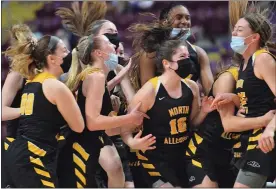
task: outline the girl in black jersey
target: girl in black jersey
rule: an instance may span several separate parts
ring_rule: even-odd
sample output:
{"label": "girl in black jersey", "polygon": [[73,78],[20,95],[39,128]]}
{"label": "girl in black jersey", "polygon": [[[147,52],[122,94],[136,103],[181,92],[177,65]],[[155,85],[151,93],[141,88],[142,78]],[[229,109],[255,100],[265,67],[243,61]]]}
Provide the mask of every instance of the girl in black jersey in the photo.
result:
{"label": "girl in black jersey", "polygon": [[150,187],[168,187],[175,186],[187,187],[187,178],[185,174],[186,167],[185,154],[185,150],[187,147],[187,140],[189,136],[190,125],[197,125],[201,123],[209,112],[211,111],[210,106],[211,99],[204,98],[202,108],[200,110],[200,99],[198,87],[194,81],[190,80],[184,80],[181,73],[178,68],[184,64],[189,54],[187,49],[179,39],[163,42],[157,51],[157,60],[156,65],[158,69],[163,74],[159,77],[156,77],[147,82],[137,93],[134,97],[130,107],[133,107],[142,102],[140,110],[150,115],[150,119],[143,122],[142,136],[153,134],[156,138],[156,142],[155,146],[149,146],[155,143],[155,137],[146,144],[141,145],[138,137],[133,138],[131,132],[127,131],[122,131],[124,141],[133,149],[137,148],[141,150],[136,154],[143,168],[142,176]]}
{"label": "girl in black jersey", "polygon": [[[198,129],[192,135],[186,153],[187,158],[190,160],[187,170],[189,181],[189,187],[232,187],[235,180],[234,168],[231,164],[231,159],[233,158],[232,149],[235,143],[239,141],[240,133],[230,133],[225,132],[218,112],[214,111],[209,113]],[[214,84],[213,84],[208,96],[216,96],[217,94],[226,92],[230,93],[234,92],[235,87],[238,76],[238,68],[233,66],[220,72],[216,78]]]}
{"label": "girl in black jersey", "polygon": [[11,66],[12,70],[19,73],[28,80],[23,90],[20,107],[19,128],[18,126],[16,139],[11,142],[7,147],[4,159],[5,165],[7,169],[8,184],[12,187],[19,187],[23,188],[36,187],[58,187],[58,181],[56,173],[58,135],[60,127],[68,123],[71,129],[77,132],[82,132],[84,126],[84,122],[81,113],[73,96],[69,89],[62,83],[55,79],[65,72],[69,71],[70,66],[70,62],[64,63],[63,58],[68,54],[68,50],[59,38],[52,36],[44,36],[38,41],[32,37],[27,37],[26,41],[22,40],[24,34],[19,26],[18,33],[18,42],[10,46],[5,53],[12,61]]}
{"label": "girl in black jersey", "polygon": [[[210,68],[209,59],[205,51],[201,48],[197,46],[190,44],[187,39],[191,36],[191,17],[187,7],[178,2],[176,3],[174,2],[162,10],[160,14],[159,19],[152,29],[149,23],[143,24],[135,24],[130,27],[130,31],[135,33],[133,34],[134,40],[139,43],[135,45],[136,51],[140,53],[138,61],[137,59],[137,64],[132,74],[135,81],[136,88],[138,89],[146,83],[150,79],[156,76],[161,74],[157,72],[157,69],[154,63],[155,59],[156,44],[160,44],[165,41],[171,39],[179,39],[186,43],[190,56],[187,62],[190,62],[191,66],[191,70],[181,70],[187,73],[185,77],[196,81],[200,78],[205,94],[208,94],[210,89],[213,82],[213,76]],[[164,25],[167,31],[164,33],[159,31],[164,30]]]}
{"label": "girl in black jersey", "polygon": [[[262,135],[264,129],[269,123],[274,115],[273,111],[276,107],[274,100],[276,93],[276,76],[275,71],[276,67],[275,56],[263,48],[268,44],[268,42],[272,35],[272,29],[270,24],[263,13],[258,12],[258,9],[252,9],[257,11],[253,12],[249,12],[239,19],[234,28],[232,35],[231,47],[236,52],[243,56],[243,60],[240,65],[239,76],[236,87],[236,96],[226,94],[218,95],[214,101],[214,105],[219,105],[219,111],[222,118],[222,122],[226,131],[246,131],[249,135],[247,149],[246,153],[239,163],[240,170],[234,187],[260,187],[264,186],[265,182],[275,178],[275,164],[276,152],[275,148],[267,154],[261,151],[258,147],[258,141]],[[244,118],[234,116],[234,106],[230,103],[233,98],[240,98],[240,107],[245,110]],[[227,102],[229,104],[222,105]]]}
{"label": "girl in black jersey", "polygon": [[[116,46],[116,49],[119,45],[119,41],[118,32],[116,27],[113,23],[108,20],[103,19],[107,10],[106,2],[102,2],[83,2],[81,8],[78,2],[72,3],[72,10],[65,8],[59,8],[57,14],[61,17],[63,22],[68,30],[81,37],[91,35],[105,35],[109,40],[112,44]],[[102,149],[99,161],[102,167],[108,175],[108,187],[124,187],[125,179],[124,175],[121,161],[116,149],[113,144],[113,143],[105,133],[103,133],[105,145]],[[116,69],[118,73],[116,77],[109,81],[111,75],[115,76],[113,70],[109,72],[109,75],[107,85],[108,90],[112,91],[114,87],[122,81],[122,87],[127,87],[126,91],[129,90],[130,83],[125,76],[128,71],[129,71],[131,64],[129,64],[125,67],[120,66],[122,65],[118,65]],[[71,77],[69,72],[68,74],[68,83],[72,83],[72,78],[74,81],[74,77]],[[80,70],[72,69],[72,72],[77,72]],[[68,84],[69,88],[72,87]],[[71,16],[73,13],[74,17]]]}
{"label": "girl in black jersey", "polygon": [[100,151],[103,146],[102,131],[106,129],[110,129],[122,126],[136,125],[140,125],[145,115],[137,110],[140,105],[137,105],[128,115],[111,117],[113,113],[108,89],[106,83],[106,77],[109,71],[115,69],[118,62],[118,58],[115,54],[114,44],[110,43],[107,37],[103,35],[98,35],[94,37],[90,36],[82,37],[73,53],[73,64],[79,66],[81,73],[77,75],[69,75],[69,77],[75,77],[75,80],[70,80],[74,83],[66,83],[73,87],[71,91],[77,91],[77,101],[85,120],[86,125],[85,130],[82,134],[72,133],[61,154],[63,160],[60,164],[60,176],[62,187],[97,187],[95,180],[96,167],[100,153]]}

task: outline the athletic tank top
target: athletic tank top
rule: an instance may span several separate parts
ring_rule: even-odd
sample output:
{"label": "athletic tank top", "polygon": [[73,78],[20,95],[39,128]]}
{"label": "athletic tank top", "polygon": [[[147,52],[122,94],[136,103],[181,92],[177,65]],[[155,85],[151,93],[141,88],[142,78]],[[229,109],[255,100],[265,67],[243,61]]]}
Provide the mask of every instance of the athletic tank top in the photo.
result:
{"label": "athletic tank top", "polygon": [[165,88],[157,76],[150,80],[156,92],[155,102],[152,108],[145,113],[151,118],[149,119],[144,119],[143,126],[143,136],[150,134],[156,137],[156,149],[154,150],[146,151],[147,157],[151,157],[168,159],[175,158],[180,156],[183,157],[186,146],[186,142],[188,138],[189,130],[189,116],[191,112],[191,108],[193,99],[193,94],[191,90],[184,79],[181,82],[182,96],[177,99],[171,98]]}
{"label": "athletic tank top", "polygon": [[[210,112],[199,127],[197,131],[193,133],[193,134],[189,142],[188,148],[186,152],[186,156],[192,159],[194,165],[201,165],[197,159],[201,154],[203,150],[203,156],[207,156],[214,160],[218,163],[222,162],[223,164],[228,161],[231,157],[232,149],[235,143],[239,142],[240,133],[230,133],[224,132],[224,128],[223,128],[220,116],[217,110],[213,110],[215,111]],[[220,73],[217,78],[222,74],[226,72],[231,73],[236,82],[238,78],[238,68],[232,67]],[[213,85],[208,95],[209,96],[213,96]]]}
{"label": "athletic tank top", "polygon": [[43,82],[47,79],[52,78],[56,79],[56,77],[46,72],[44,72],[37,75],[33,80],[27,81],[23,91],[21,100],[20,111],[21,115],[19,119],[19,127],[17,132],[17,136],[23,136],[24,138],[32,140],[40,143],[49,145],[57,148],[57,139],[56,137],[59,132],[60,128],[61,127],[66,124],[66,123],[61,114],[58,110],[57,106],[48,101],[43,92],[42,86]]}
{"label": "athletic tank top", "polygon": [[200,69],[199,58],[194,45],[190,44],[187,40],[186,42],[187,42],[188,51],[190,55],[189,58],[192,65],[191,69],[191,73],[190,74],[187,78],[188,79],[192,79],[190,80],[197,81],[200,77]]}
{"label": "athletic tank top", "polygon": [[[83,82],[88,75],[94,73],[94,72],[98,72],[101,70],[97,68],[88,68],[82,72],[81,81],[78,88],[77,102],[81,111],[83,117],[85,121],[85,128],[83,132],[79,134],[76,134],[81,138],[82,144],[82,146],[87,147],[91,147],[91,138],[97,139],[98,140],[102,135],[103,131],[89,131],[87,127],[87,123],[85,110],[85,106],[86,98],[83,94],[82,88],[83,84]],[[112,105],[109,93],[107,87],[105,87],[105,91],[103,97],[102,104],[101,115],[108,116],[111,111],[112,113]]]}
{"label": "athletic tank top", "polygon": [[[16,133],[19,125],[19,118],[16,119],[7,121],[7,137],[11,137],[14,138],[16,137]],[[20,107],[21,97],[26,81],[26,80],[24,77],[21,89],[18,91],[11,105],[12,108],[18,108]]]}
{"label": "athletic tank top", "polygon": [[[260,79],[255,76],[254,71],[254,62],[256,57],[262,53],[267,53],[271,55],[276,60],[275,56],[263,49],[255,52],[250,58],[246,67],[243,72],[243,63],[241,64],[239,72],[239,76],[238,81],[236,85],[236,93],[240,98],[240,106],[246,110],[245,117],[255,117],[262,116],[271,110],[276,109],[276,104],[275,106],[274,100],[275,96],[274,95],[265,81]],[[251,150],[256,148],[258,144],[258,140],[263,132],[264,128],[256,129],[250,131],[246,131],[245,133],[249,132],[249,138],[248,143],[247,150]]]}

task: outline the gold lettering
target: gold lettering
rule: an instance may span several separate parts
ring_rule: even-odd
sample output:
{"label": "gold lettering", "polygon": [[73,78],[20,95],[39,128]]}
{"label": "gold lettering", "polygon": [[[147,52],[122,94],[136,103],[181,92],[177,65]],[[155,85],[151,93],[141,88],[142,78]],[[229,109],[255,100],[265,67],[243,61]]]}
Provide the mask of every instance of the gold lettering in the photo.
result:
{"label": "gold lettering", "polygon": [[164,144],[177,144],[182,143],[189,138],[187,137],[189,136],[183,136],[181,137],[166,137],[164,140]]}
{"label": "gold lettering", "polygon": [[238,80],[236,86],[236,88],[243,88],[244,80]]}
{"label": "gold lettering", "polygon": [[174,113],[173,109],[169,109],[170,118],[171,117],[175,116],[174,115]]}
{"label": "gold lettering", "polygon": [[178,109],[179,114],[183,114],[183,107],[181,106],[179,106]]}
{"label": "gold lettering", "polygon": [[188,114],[189,112],[189,106],[184,106],[184,114]]}
{"label": "gold lettering", "polygon": [[178,115],[178,109],[179,108],[175,107],[172,109],[174,110],[174,114],[177,115]]}

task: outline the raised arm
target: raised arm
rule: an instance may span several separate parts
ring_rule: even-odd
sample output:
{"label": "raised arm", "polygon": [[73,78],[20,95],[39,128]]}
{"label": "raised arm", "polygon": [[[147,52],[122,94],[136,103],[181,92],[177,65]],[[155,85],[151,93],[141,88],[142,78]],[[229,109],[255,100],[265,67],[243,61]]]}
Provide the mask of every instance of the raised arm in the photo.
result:
{"label": "raised arm", "polygon": [[12,108],[11,105],[17,93],[21,88],[23,84],[23,77],[18,73],[13,71],[8,74],[3,87],[2,90],[2,121],[5,121],[15,119],[19,117],[20,117],[20,108]]}
{"label": "raised arm", "polygon": [[123,127],[125,126],[141,124],[142,120],[143,120],[144,116],[141,112],[137,111],[139,105],[132,110],[129,114],[121,116],[116,116],[112,117],[106,116],[100,114],[102,107],[103,96],[105,91],[105,78],[104,74],[100,73],[95,73],[88,75],[83,84],[83,90],[85,91],[86,95],[86,105],[85,103],[86,115],[87,125],[88,129],[92,131],[109,129],[119,127]]}
{"label": "raised arm", "polygon": [[201,48],[197,46],[195,47],[199,57],[199,63],[201,68],[200,73],[200,78],[204,91],[205,95],[209,95],[208,94],[211,88],[214,81],[212,72],[211,71],[210,62],[208,57],[205,51]]}

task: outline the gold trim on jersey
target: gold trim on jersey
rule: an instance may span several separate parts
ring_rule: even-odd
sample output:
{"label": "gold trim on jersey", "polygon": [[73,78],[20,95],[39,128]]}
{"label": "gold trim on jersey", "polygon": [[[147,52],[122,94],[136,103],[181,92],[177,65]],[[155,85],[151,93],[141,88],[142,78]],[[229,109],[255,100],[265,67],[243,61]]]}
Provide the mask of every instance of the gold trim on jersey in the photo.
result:
{"label": "gold trim on jersey", "polygon": [[53,188],[55,188],[55,186],[53,182],[49,182],[45,180],[41,179],[43,185],[46,186]]}
{"label": "gold trim on jersey", "polygon": [[158,92],[160,87],[161,81],[160,82],[159,77],[155,77],[151,79],[148,81],[152,84],[155,91],[155,95],[157,95]]}
{"label": "gold trim on jersey", "polygon": [[258,50],[253,54],[252,59],[254,65],[254,62],[257,56],[263,53],[267,53],[270,54],[276,61],[276,56],[274,55],[270,52],[265,49],[262,49]]}
{"label": "gold trim on jersey", "polygon": [[238,81],[238,77],[239,69],[238,67],[234,67],[232,66],[226,70],[223,71],[218,74],[216,78],[217,78],[221,75],[226,72],[228,72],[232,75],[236,82]]}
{"label": "gold trim on jersey", "polygon": [[40,166],[43,167],[44,167],[44,166],[41,160],[39,159],[41,158],[35,158],[31,156],[30,157],[30,162]]}
{"label": "gold trim on jersey", "polygon": [[51,78],[56,79],[56,77],[48,72],[44,72],[37,74],[32,80],[28,80],[27,79],[26,84],[36,82],[42,83],[47,79]]}
{"label": "gold trim on jersey", "polygon": [[86,77],[90,74],[97,72],[102,72],[102,69],[98,68],[95,68],[90,66],[86,68],[80,73],[80,75],[79,76],[81,81],[84,81]]}

